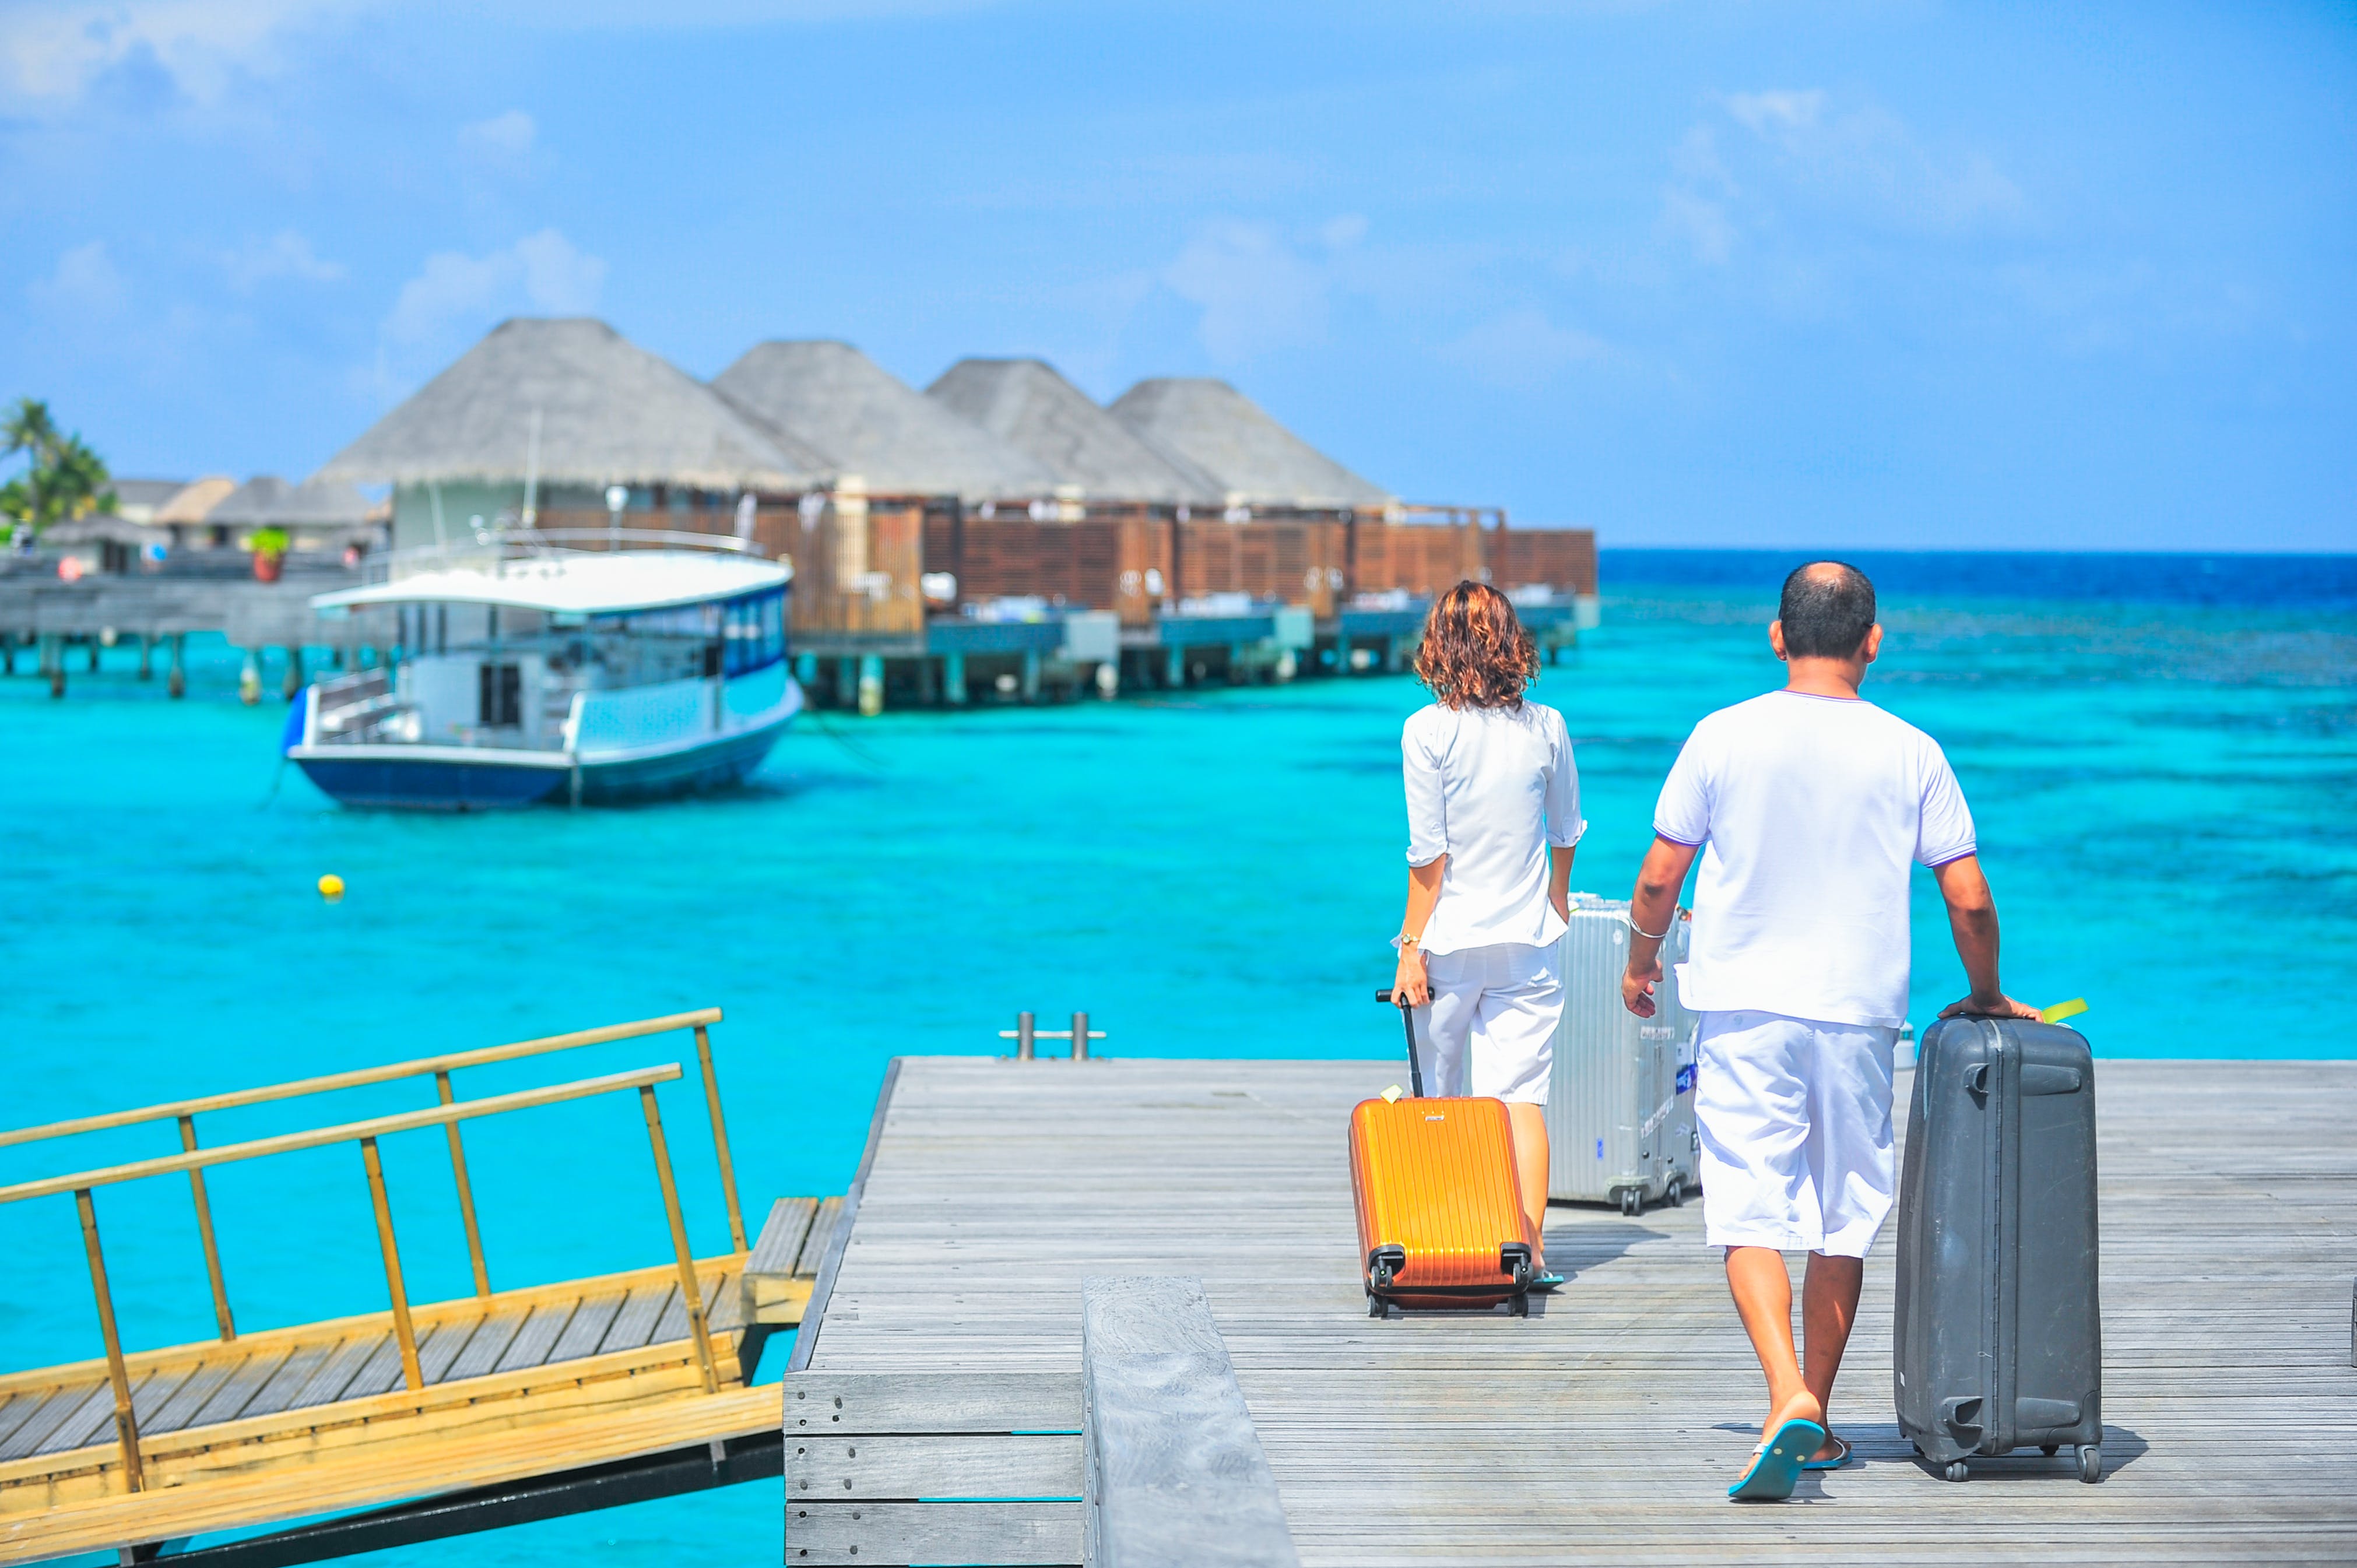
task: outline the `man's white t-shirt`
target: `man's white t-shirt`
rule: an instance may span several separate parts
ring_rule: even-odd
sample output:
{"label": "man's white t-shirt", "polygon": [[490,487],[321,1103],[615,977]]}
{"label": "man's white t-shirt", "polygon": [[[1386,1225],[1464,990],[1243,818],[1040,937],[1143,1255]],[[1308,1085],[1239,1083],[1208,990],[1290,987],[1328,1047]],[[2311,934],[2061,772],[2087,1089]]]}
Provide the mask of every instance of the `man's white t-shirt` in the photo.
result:
{"label": "man's white t-shirt", "polygon": [[1695,892],[1689,961],[1679,971],[1681,1000],[1696,1010],[1766,1012],[1835,1023],[1896,1027],[1905,1021],[1910,983],[1910,880],[1913,863],[1935,866],[1977,853],[1971,814],[1940,746],[1924,733],[1867,702],[1780,691],[1710,714],[1696,725],[1663,786],[1653,823],[1660,837],[1705,847]]}
{"label": "man's white t-shirt", "polygon": [[1403,728],[1402,753],[1409,831],[1408,864],[1420,867],[1447,854],[1441,893],[1421,939],[1422,950],[1432,955],[1502,943],[1550,945],[1567,929],[1547,897],[1550,846],[1575,845],[1583,831],[1577,771],[1566,725],[1556,709],[1526,701],[1516,706],[1450,708],[1434,703],[1411,714]]}

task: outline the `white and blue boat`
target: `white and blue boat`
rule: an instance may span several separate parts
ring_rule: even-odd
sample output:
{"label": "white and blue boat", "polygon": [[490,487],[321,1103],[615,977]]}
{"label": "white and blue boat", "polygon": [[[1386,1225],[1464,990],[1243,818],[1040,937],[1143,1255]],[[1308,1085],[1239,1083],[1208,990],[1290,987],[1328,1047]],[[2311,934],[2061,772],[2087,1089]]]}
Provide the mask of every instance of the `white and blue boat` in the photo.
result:
{"label": "white and blue boat", "polygon": [[551,534],[500,533],[462,553],[431,551],[393,557],[388,581],[315,596],[317,610],[392,618],[388,661],[309,685],[288,717],[284,753],[324,792],[348,806],[465,811],[518,807],[548,800],[582,804],[647,799],[735,785],[760,764],[803,703],[788,669],[787,606],[792,569],[727,536],[670,533],[599,536],[605,550],[559,548]]}

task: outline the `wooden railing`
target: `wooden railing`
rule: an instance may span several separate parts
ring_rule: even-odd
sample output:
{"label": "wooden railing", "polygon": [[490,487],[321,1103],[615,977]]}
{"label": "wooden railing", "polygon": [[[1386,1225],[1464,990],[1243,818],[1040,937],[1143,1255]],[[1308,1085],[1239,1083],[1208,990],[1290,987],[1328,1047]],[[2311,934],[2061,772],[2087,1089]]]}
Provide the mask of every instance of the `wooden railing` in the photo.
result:
{"label": "wooden railing", "polygon": [[462,1121],[630,1090],[638,1091],[674,1248],[681,1294],[705,1393],[719,1391],[709,1328],[653,1086],[683,1076],[675,1063],[390,1115],[0,1187],[0,1206],[71,1192],[76,1200],[106,1359],[116,1433],[129,1489],[142,1490],[143,1477],[131,1384],[113,1308],[95,1213],[95,1188],[183,1171],[194,1175],[214,1165],[345,1143],[358,1143],[372,1204],[404,1384],[411,1392],[423,1391],[425,1383],[378,1147],[382,1136],[438,1125],[452,1130]]}
{"label": "wooden railing", "polygon": [[[720,1008],[709,1008],[230,1092],[0,1132],[0,1148],[169,1119],[177,1122],[185,1157],[199,1151],[194,1118],[199,1114],[432,1074],[443,1107],[457,1101],[451,1075],[461,1069],[687,1028],[693,1029],[734,1250],[749,1251],[707,1029],[724,1017]],[[187,1171],[221,1336],[224,1342],[235,1339],[235,1330],[200,1163],[174,1166]],[[487,1299],[492,1294],[461,1135],[455,1117],[444,1123],[477,1295]]]}

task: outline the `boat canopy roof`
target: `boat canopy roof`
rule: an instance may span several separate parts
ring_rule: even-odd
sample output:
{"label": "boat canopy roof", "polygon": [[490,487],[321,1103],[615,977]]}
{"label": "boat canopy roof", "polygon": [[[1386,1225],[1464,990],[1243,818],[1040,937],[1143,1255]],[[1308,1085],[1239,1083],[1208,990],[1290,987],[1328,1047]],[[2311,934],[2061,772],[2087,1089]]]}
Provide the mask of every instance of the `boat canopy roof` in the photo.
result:
{"label": "boat canopy roof", "polygon": [[457,603],[529,609],[558,614],[609,614],[669,607],[725,599],[783,586],[793,575],[789,564],[752,557],[687,551],[635,550],[612,553],[575,552],[416,572],[390,582],[313,596],[313,608],[326,610],[410,603]]}

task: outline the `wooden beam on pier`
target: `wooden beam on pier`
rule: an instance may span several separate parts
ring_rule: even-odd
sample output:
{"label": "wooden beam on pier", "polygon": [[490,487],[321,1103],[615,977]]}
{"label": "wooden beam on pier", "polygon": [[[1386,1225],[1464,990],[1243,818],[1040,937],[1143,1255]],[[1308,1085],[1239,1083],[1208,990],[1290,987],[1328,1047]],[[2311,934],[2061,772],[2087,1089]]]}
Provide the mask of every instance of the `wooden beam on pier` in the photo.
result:
{"label": "wooden beam on pier", "polygon": [[1092,1277],[1083,1288],[1083,1368],[1088,1562],[1104,1568],[1299,1568],[1275,1481],[1199,1279],[1155,1276]]}

